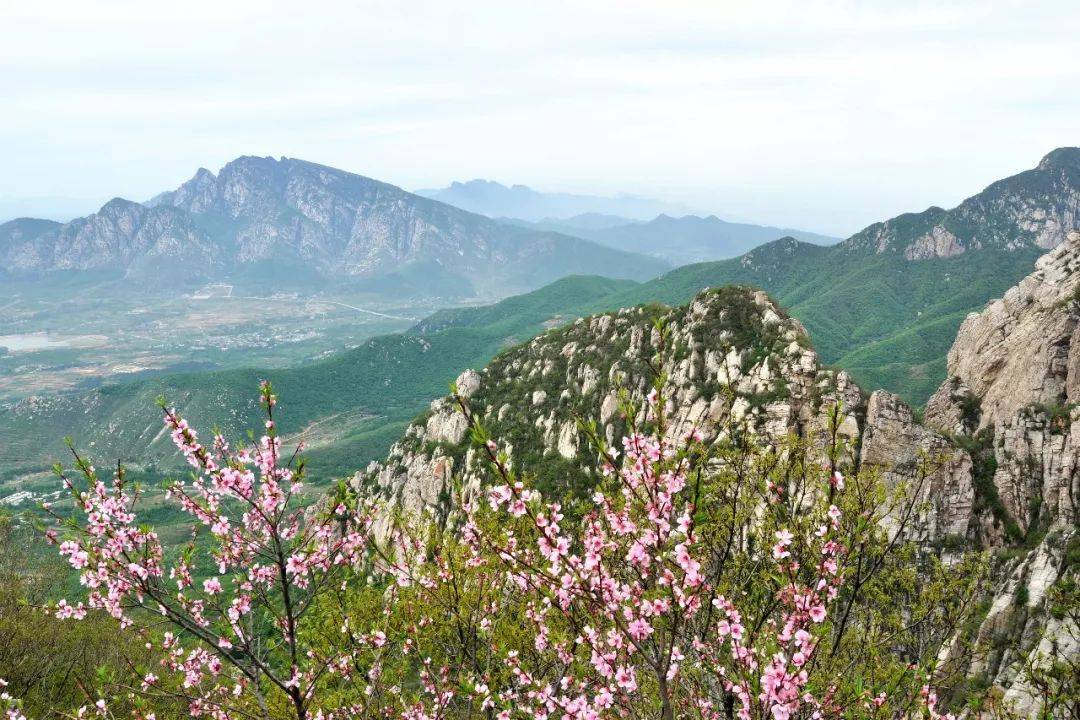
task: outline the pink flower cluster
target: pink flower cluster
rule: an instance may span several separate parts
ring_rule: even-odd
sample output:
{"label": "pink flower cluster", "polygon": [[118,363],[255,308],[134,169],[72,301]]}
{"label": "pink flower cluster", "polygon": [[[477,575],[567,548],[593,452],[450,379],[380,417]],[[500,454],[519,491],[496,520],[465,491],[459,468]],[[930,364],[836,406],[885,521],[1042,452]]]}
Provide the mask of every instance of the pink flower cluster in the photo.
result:
{"label": "pink flower cluster", "polygon": [[[779,529],[771,555],[788,579],[776,594],[786,611],[773,638],[751,637],[734,602],[712,594],[687,492],[688,455],[664,439],[634,433],[623,440],[623,458],[617,470],[613,450],[606,455],[605,473],[617,481],[617,494],[595,493],[595,510],[583,519],[579,540],[564,530],[562,506],[545,502],[519,481],[497,485],[487,492],[488,505],[515,518],[527,517],[535,533],[535,545],[526,544],[511,531],[500,537],[483,536],[476,521],[467,522],[464,533],[479,558],[487,547],[504,563],[508,580],[531,596],[526,615],[536,629],[532,651],[549,655],[552,663],[563,668],[558,685],[552,686],[520,668],[513,655],[507,661],[515,669],[516,685],[499,695],[502,701],[519,708],[524,704],[538,720],[553,716],[589,719],[610,715],[617,708],[633,708],[645,672],[667,703],[677,704],[693,696],[694,709],[716,716],[720,705],[684,690],[694,681],[682,679],[684,663],[708,664],[725,690],[739,699],[739,718],[767,716],[784,720],[814,700],[806,694],[807,666],[818,644],[813,629],[823,623],[842,580],[835,560],[843,549],[830,535],[839,526],[840,512],[834,508],[814,539],[820,548],[818,580],[808,586],[799,581],[798,564],[791,559],[792,532]],[[587,617],[591,621],[570,639],[557,629],[567,618]],[[715,623],[698,621],[709,598],[717,612]],[[775,648],[765,656],[762,647]]]}
{"label": "pink flower cluster", "polygon": [[[173,409],[164,409],[164,423],[181,454],[194,470],[190,481],[176,481],[166,494],[210,534],[208,563],[197,565],[195,544],[169,564],[158,534],[135,523],[138,494],[127,486],[121,469],[110,484],[99,479],[93,467],[76,457],[88,487],[81,489],[64,477],[85,517],[78,534],[59,542],[59,551],[80,574],[80,583],[87,589],[86,600],[73,604],[61,599],[54,612],[58,618],[82,619],[89,610],[104,609],[126,627],[132,623],[131,610],[138,608],[157,613],[184,634],[166,633],[160,644],[162,667],[173,673],[189,699],[191,715],[227,718],[230,698],[247,684],[268,682],[282,691],[299,710],[311,701],[312,683],[331,668],[350,664],[352,655],[326,657],[299,651],[298,628],[316,595],[340,580],[341,572],[362,565],[369,545],[369,516],[346,512],[343,505],[325,513],[304,513],[294,502],[301,485],[293,458],[282,459],[282,447],[271,416],[276,400],[267,385],[263,386],[263,405],[268,414],[267,431],[253,446],[234,449],[219,435],[207,449],[190,426]],[[158,683],[146,680],[143,689],[151,691]]]}
{"label": "pink flower cluster", "polygon": [[[479,504],[467,502],[464,538],[472,550],[471,567],[497,560],[506,581],[525,598],[525,618],[532,626],[531,664],[524,664],[517,649],[505,654],[514,681],[509,686],[489,688],[490,678],[483,678],[486,699],[501,718],[520,713],[541,720],[553,718],[581,720],[641,714],[646,697],[658,701],[661,719],[692,715],[717,720],[732,712],[741,720],[788,720],[794,717],[834,717],[842,713],[832,696],[833,681],[811,683],[831,613],[842,589],[847,552],[842,511],[834,504],[820,510],[816,525],[799,522],[770,531],[773,542],[759,560],[772,563],[771,595],[752,607],[749,624],[739,598],[719,596],[712,546],[703,542],[695,520],[697,494],[689,479],[701,434],[692,431],[680,442],[634,432],[622,440],[622,453],[602,451],[602,469],[611,486],[593,494],[594,507],[569,532],[560,503],[547,501],[514,476],[495,442],[486,442],[489,461],[501,481],[486,492],[487,507],[505,516],[494,531],[478,518]],[[782,485],[769,480],[740,501],[762,503],[758,518],[805,513]],[[818,498],[834,498],[846,488],[842,473],[832,471],[816,491]],[[651,393],[647,405],[654,411],[663,405],[659,393]],[[886,703],[885,693],[866,700],[876,708]]]}

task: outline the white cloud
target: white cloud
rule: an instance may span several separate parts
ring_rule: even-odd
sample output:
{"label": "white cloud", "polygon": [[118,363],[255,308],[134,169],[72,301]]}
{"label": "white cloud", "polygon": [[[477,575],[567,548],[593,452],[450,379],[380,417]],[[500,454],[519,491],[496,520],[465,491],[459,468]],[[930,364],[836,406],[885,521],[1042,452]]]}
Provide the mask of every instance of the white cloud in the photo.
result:
{"label": "white cloud", "polygon": [[148,195],[178,183],[200,166],[215,168],[240,153],[302,156],[415,188],[480,176],[545,188],[667,195],[727,214],[842,233],[895,212],[957,202],[993,179],[1031,166],[1051,147],[1078,143],[1080,6],[1072,2],[547,2],[245,2],[134,3],[10,3],[0,7],[0,136],[5,160],[0,197]]}

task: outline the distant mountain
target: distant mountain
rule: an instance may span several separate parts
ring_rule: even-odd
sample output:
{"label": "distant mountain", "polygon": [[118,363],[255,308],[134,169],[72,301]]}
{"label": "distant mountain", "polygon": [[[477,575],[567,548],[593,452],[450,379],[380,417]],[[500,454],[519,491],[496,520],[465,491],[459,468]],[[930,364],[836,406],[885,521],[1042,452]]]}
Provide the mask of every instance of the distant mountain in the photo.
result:
{"label": "distant mountain", "polygon": [[996,182],[950,211],[933,206],[920,213],[908,213],[884,222],[871,225],[850,238],[843,247],[849,252],[897,253],[909,260],[955,256],[974,249],[995,248],[1007,251],[1034,248],[1048,250],[1062,243],[1068,232],[1080,223],[1080,147],[1062,147],[1047,154],[1035,168]]}
{"label": "distant mountain", "polygon": [[117,198],[108,202],[98,213],[60,225],[18,220],[0,226],[0,264],[13,274],[45,274],[68,270],[117,270],[132,282],[225,279],[265,284],[271,276],[284,283],[363,282],[388,292],[499,296],[534,288],[571,273],[598,267],[612,277],[647,278],[664,268],[657,260],[612,250],[588,241],[551,232],[511,227],[366,177],[296,159],[242,157],[227,164],[217,175],[203,168],[175,191],[162,193],[145,205]]}
{"label": "distant mountain", "polygon": [[537,221],[528,221],[517,218],[503,217],[495,218],[501,222],[539,230],[554,231],[584,237],[586,233],[622,226],[642,223],[642,220],[633,220],[626,217],[597,213],[584,213],[566,218],[547,218]]}
{"label": "distant mountain", "polygon": [[[24,262],[28,263],[36,261],[36,247],[33,241],[37,238],[57,231],[62,227],[61,223],[50,220],[29,218],[17,218],[0,225],[0,256],[4,253],[4,248],[27,247]],[[6,272],[14,273],[19,271],[20,267],[13,262],[19,258],[14,255],[10,257],[5,257],[6,262],[0,265],[0,277]]]}
{"label": "distant mountain", "polygon": [[12,219],[31,217],[63,222],[90,212],[100,204],[100,200],[54,196],[38,196],[36,197],[16,197],[0,198],[0,224]]}
{"label": "distant mountain", "polygon": [[490,180],[476,179],[466,182],[454,182],[446,188],[417,190],[417,194],[487,216],[513,218],[534,222],[549,219],[568,218],[585,214],[598,214],[619,216],[635,220],[648,220],[659,214],[685,215],[694,211],[685,205],[629,195],[610,197],[540,192],[523,185],[506,186]]}
{"label": "distant mountain", "polygon": [[595,241],[608,247],[655,256],[675,265],[679,265],[734,257],[765,243],[787,236],[812,244],[832,245],[841,239],[799,230],[728,222],[713,216],[703,217],[691,215],[676,218],[662,213],[651,221],[603,225],[602,221],[583,222],[580,216],[565,221],[549,220],[529,225],[535,229],[544,229],[572,234]]}

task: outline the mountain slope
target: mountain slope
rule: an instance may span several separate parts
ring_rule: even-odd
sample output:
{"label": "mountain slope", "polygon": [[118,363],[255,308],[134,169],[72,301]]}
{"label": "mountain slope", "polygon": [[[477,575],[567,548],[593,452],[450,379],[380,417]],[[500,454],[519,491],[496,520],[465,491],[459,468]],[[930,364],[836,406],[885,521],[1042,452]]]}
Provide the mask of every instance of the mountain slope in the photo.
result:
{"label": "mountain slope", "polygon": [[1080,147],[1062,147],[1047,154],[1035,168],[996,182],[950,211],[932,207],[922,212],[902,215],[885,222],[871,225],[850,238],[844,245],[851,252],[898,253],[911,260],[951,256],[983,248],[1010,250],[1021,248],[1051,249],[1063,242],[1068,232],[1080,225]]}
{"label": "mountain slope", "polygon": [[703,217],[691,215],[676,218],[662,213],[648,222],[591,227],[574,218],[563,227],[556,221],[547,221],[531,225],[579,236],[613,248],[655,256],[676,265],[680,265],[735,257],[763,244],[787,236],[818,245],[832,245],[841,239],[798,230],[724,221],[714,216]]}
{"label": "mountain slope", "polygon": [[494,181],[477,179],[466,182],[454,182],[446,188],[416,190],[417,194],[486,216],[513,218],[533,222],[545,219],[566,218],[590,213],[619,216],[633,220],[646,220],[662,213],[682,215],[693,211],[684,205],[629,195],[612,197],[540,192],[523,185],[506,186]]}
{"label": "mountain slope", "polygon": [[[35,240],[43,235],[57,230],[63,225],[56,221],[28,218],[18,218],[0,224],[0,257],[7,258],[16,258],[23,255],[33,257],[37,255]],[[0,278],[5,274],[15,275],[21,269],[11,261],[0,264]]]}
{"label": "mountain slope", "polygon": [[[648,278],[664,267],[660,262],[557,233],[511,227],[358,175],[296,159],[242,157],[227,164],[217,176],[204,169],[174,191],[161,194],[146,206],[117,198],[109,202],[97,213],[54,228],[40,224],[0,244],[0,264],[24,274],[109,268],[124,272],[130,279],[156,282],[181,278],[245,280],[262,285],[271,277],[316,284],[317,279],[352,282],[376,279],[422,277],[441,294],[460,286],[459,295],[500,296],[537,287],[583,268],[596,267],[615,277]],[[0,238],[16,235],[7,225],[0,226]]]}
{"label": "mountain slope", "polygon": [[[948,354],[948,376],[926,406],[925,425],[940,433],[931,445],[932,431],[916,427],[910,412],[890,394],[878,391],[869,399],[862,449],[863,464],[880,466],[891,483],[915,478],[918,457],[932,456],[943,438],[950,438],[957,462],[950,463],[939,484],[930,490],[939,507],[926,540],[948,546],[969,542],[984,548],[1010,548],[993,554],[993,575],[973,633],[979,641],[977,653],[963,660],[974,687],[995,687],[1006,705],[1020,717],[1039,717],[1048,695],[1025,672],[1030,665],[1045,667],[1047,655],[1075,659],[1080,653],[1080,632],[1075,619],[1075,590],[1080,568],[1080,409],[1080,233],[1072,231],[1056,249],[1039,259],[1033,272],[977,314],[968,315]],[[1067,611],[1071,587],[1074,614]]]}
{"label": "mountain slope", "polygon": [[[653,369],[666,378],[672,438],[696,426],[709,443],[727,435],[730,421],[746,420],[751,429],[778,442],[790,432],[815,440],[825,436],[828,410],[839,401],[845,406],[839,434],[852,439],[858,432],[863,398],[845,373],[821,368],[804,330],[761,291],[739,286],[699,293],[688,305],[672,308],[654,305],[596,315],[551,331],[499,355],[480,372],[466,371],[456,383],[499,444],[511,449],[514,466],[526,469],[546,496],[580,495],[591,488],[590,451],[578,421],[596,420],[599,434],[616,443],[628,426],[619,411],[620,393],[641,404],[651,387]],[[471,441],[461,415],[451,398],[434,401],[429,412],[417,419],[381,463],[357,475],[354,482],[380,497],[388,506],[439,511],[453,479],[478,480],[485,465],[480,455],[469,451]],[[668,341],[659,346],[655,327],[660,322],[668,329]]]}

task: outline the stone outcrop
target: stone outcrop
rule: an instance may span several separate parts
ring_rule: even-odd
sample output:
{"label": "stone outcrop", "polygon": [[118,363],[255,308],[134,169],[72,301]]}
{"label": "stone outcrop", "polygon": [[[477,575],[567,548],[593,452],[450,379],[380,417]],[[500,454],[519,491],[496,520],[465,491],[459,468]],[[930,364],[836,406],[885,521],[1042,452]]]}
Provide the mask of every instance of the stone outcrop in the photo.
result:
{"label": "stone outcrop", "polygon": [[983,312],[970,315],[962,324],[948,358],[949,375],[953,382],[943,386],[928,405],[927,423],[947,425],[956,423],[956,387],[978,400],[979,412],[978,427],[986,427],[1013,417],[1025,407],[1072,403],[1080,399],[1080,337],[1076,337],[1080,305],[1075,301],[1080,277],[1080,234],[1072,233],[1064,246],[1040,258],[1033,273],[1007,292],[1003,298],[992,301]]}
{"label": "stone outcrop", "polygon": [[948,357],[949,378],[928,402],[925,418],[927,425],[950,433],[982,436],[994,458],[993,488],[1007,517],[1025,534],[1035,526],[1066,527],[1075,524],[1080,493],[1080,411],[1080,331],[1080,233],[1073,232],[1061,246],[1039,259],[1035,271],[1000,299],[991,302],[983,312],[970,315],[962,325]]}
{"label": "stone outcrop", "polygon": [[1080,649],[1080,630],[1069,620],[1049,613],[1050,590],[1078,573],[1067,549],[1075,541],[1080,500],[1080,299],[1080,233],[1071,232],[1057,248],[1039,259],[1034,272],[998,299],[964,321],[948,357],[948,378],[927,404],[924,429],[876,393],[871,398],[863,447],[863,463],[894,461],[892,472],[910,478],[905,459],[930,447],[953,458],[938,471],[943,496],[930,495],[930,518],[921,539],[938,542],[957,532],[975,544],[991,548],[1022,545],[1033,549],[996,555],[996,581],[987,594],[988,610],[976,634],[985,650],[974,658],[968,673],[998,687],[1014,711],[1023,716],[1037,715],[1043,703],[1024,668],[1045,663],[1054,652],[1074,656]]}
{"label": "stone outcrop", "polygon": [[871,394],[868,404],[860,455],[862,468],[878,470],[886,484],[895,490],[904,490],[916,508],[915,516],[909,519],[899,512],[889,518],[894,532],[905,521],[908,536],[926,543],[935,543],[950,538],[966,539],[973,516],[974,494],[971,456],[945,437],[916,423],[911,409],[893,394],[879,390]]}
{"label": "stone outcrop", "polygon": [[[597,419],[599,433],[610,443],[617,443],[627,426],[620,401],[621,395],[641,406],[651,386],[651,363],[666,375],[667,412],[671,436],[679,436],[696,427],[710,443],[725,437],[732,422],[742,423],[765,441],[779,444],[792,434],[823,445],[829,437],[829,411],[839,406],[838,435],[853,443],[860,435],[865,409],[863,395],[845,372],[822,369],[801,325],[784,314],[763,292],[740,288],[701,292],[687,307],[665,310],[629,309],[580,320],[566,328],[549,332],[503,355],[478,374],[470,371],[457,380],[459,393],[468,386],[470,403],[494,435],[513,449],[510,460],[555,467],[568,476],[590,473],[589,444],[578,426],[578,419]],[[472,483],[478,482],[478,465],[468,449],[463,418],[448,398],[433,402],[430,414],[407,429],[406,436],[392,448],[388,458],[356,476],[355,483],[374,489],[391,504],[413,511],[441,512],[440,499],[449,488],[448,466]],[[659,318],[668,330],[662,341],[653,324]]]}

